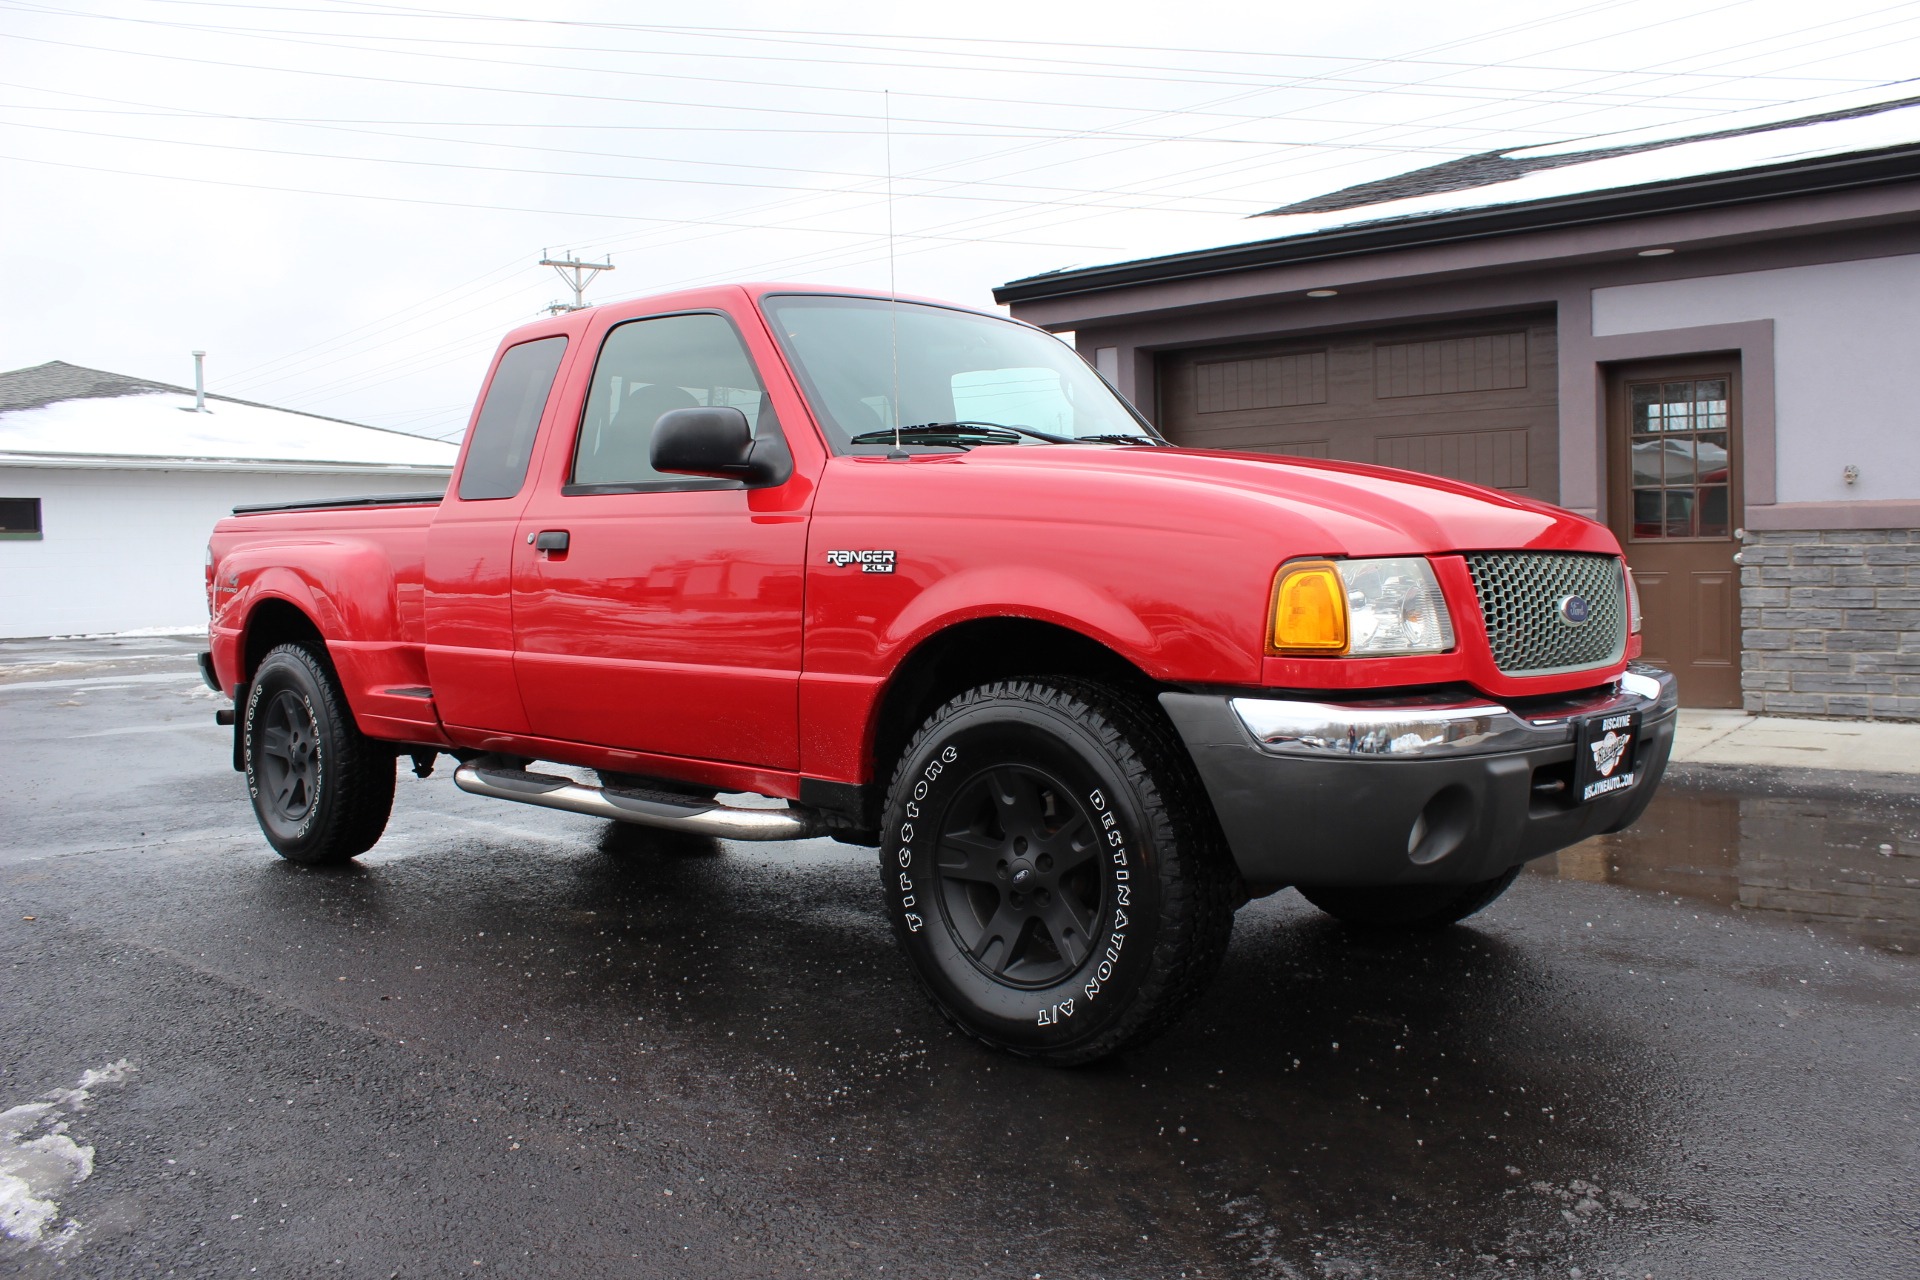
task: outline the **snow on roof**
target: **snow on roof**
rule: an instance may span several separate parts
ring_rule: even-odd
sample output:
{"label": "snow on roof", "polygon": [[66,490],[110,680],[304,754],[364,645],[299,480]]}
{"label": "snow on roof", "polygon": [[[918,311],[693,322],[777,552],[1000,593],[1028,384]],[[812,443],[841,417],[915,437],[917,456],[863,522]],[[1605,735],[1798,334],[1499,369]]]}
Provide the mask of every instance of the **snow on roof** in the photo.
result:
{"label": "snow on roof", "polygon": [[1527,167],[1517,175],[1460,189],[1430,190],[1383,201],[1287,213],[1284,208],[1259,217],[1263,238],[1301,234],[1422,215],[1501,206],[1874,150],[1920,141],[1920,103],[1910,102],[1868,114],[1710,135],[1572,152],[1546,148],[1520,149],[1500,155]]}
{"label": "snow on roof", "polygon": [[97,464],[123,460],[155,465],[182,463],[243,468],[320,466],[329,469],[450,470],[458,451],[454,444],[319,416],[210,395],[204,413],[194,413],[194,395],[190,391],[57,362],[0,375],[0,462],[88,461]]}
{"label": "snow on roof", "polygon": [[[1290,240],[1320,234],[1542,202],[1920,143],[1920,97],[1878,102],[1853,102],[1821,114],[1781,120],[1740,116],[1718,131],[1672,136],[1672,130],[1644,130],[1603,139],[1591,138],[1462,158],[1289,204],[1234,224],[1239,234],[1221,237],[1223,215],[1182,213],[1157,219],[1146,236],[1101,268],[1201,251]],[[1028,278],[1032,282],[1095,268],[1079,264]]]}
{"label": "snow on roof", "polygon": [[[1812,115],[1789,116],[1785,107],[1753,109],[1719,117],[1722,127],[1708,132],[1679,133],[1673,125],[1462,157],[1382,179],[1373,180],[1282,206],[1258,217],[1353,210],[1414,197],[1483,188],[1541,170],[1564,167],[1687,144],[1697,144],[1861,118],[1920,105],[1920,97],[1884,101],[1859,100]],[[1697,161],[1704,153],[1695,152],[1696,163],[1681,165],[1679,176],[1692,176],[1737,167],[1710,157],[1704,168]]]}

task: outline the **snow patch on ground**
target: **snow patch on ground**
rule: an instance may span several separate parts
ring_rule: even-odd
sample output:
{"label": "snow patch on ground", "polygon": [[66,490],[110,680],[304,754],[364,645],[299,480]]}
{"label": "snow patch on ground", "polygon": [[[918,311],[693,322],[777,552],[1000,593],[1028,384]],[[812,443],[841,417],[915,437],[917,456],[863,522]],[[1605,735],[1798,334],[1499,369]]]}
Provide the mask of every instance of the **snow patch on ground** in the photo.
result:
{"label": "snow patch on ground", "polygon": [[83,1073],[76,1087],[45,1093],[42,1101],[15,1106],[0,1113],[0,1234],[20,1244],[58,1254],[75,1240],[82,1227],[75,1219],[62,1217],[59,1201],[93,1173],[95,1148],[77,1143],[70,1135],[70,1119],[86,1111],[95,1089],[123,1084],[137,1069],[124,1059]]}
{"label": "snow patch on ground", "polygon": [[209,629],[204,623],[199,625],[144,627],[112,632],[81,633],[51,636],[46,639],[59,641],[136,638],[204,637]]}

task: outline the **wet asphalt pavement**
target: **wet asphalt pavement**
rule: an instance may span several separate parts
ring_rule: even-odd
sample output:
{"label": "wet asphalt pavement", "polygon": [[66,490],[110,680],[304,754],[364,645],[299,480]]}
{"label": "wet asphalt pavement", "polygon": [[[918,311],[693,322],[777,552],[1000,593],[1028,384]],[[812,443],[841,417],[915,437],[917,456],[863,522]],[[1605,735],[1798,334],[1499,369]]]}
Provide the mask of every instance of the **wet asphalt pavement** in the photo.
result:
{"label": "wet asphalt pavement", "polygon": [[[1324,1276],[1920,1276],[1920,797],[1858,779],[1688,773],[1635,831],[1547,859],[1471,925],[1407,945],[1355,938],[1288,893],[1243,909],[1223,973],[1194,1015],[1156,1045],[1093,1069],[1059,1072],[992,1055],[946,1033],[892,952],[867,851],[834,844],[717,845],[481,800],[403,773],[389,835],[357,868],[311,872],[277,860],[259,836],[186,640],[126,639],[0,645],[0,1108],[53,1104],[0,1117],[0,1171],[34,1137],[93,1147],[91,1175],[60,1190],[36,1248],[0,1240],[0,1272],[26,1275],[1319,1277]],[[124,1061],[118,1082],[82,1075]]]}

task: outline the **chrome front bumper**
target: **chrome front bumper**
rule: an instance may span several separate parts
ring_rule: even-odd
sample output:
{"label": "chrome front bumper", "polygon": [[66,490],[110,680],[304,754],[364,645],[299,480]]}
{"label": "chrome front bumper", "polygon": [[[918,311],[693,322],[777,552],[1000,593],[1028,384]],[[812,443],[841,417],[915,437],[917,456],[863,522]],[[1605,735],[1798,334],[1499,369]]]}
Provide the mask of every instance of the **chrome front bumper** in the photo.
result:
{"label": "chrome front bumper", "polygon": [[1570,744],[1579,717],[1630,712],[1660,717],[1678,705],[1672,674],[1648,667],[1627,671],[1605,692],[1533,704],[1523,711],[1488,701],[1442,701],[1410,699],[1353,703],[1332,703],[1245,697],[1230,698],[1229,706],[1259,748],[1274,755],[1325,758],[1358,755],[1402,759],[1476,755]]}

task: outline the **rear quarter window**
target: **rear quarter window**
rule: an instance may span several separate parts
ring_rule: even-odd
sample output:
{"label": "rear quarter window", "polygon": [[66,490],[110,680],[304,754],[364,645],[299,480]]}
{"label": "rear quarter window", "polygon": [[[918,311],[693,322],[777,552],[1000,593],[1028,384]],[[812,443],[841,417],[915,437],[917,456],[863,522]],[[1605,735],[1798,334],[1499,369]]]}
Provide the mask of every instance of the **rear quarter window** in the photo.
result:
{"label": "rear quarter window", "polygon": [[505,499],[518,493],[526,478],[538,427],[567,343],[566,336],[554,336],[519,344],[509,349],[501,357],[475,425],[458,487],[461,500]]}

